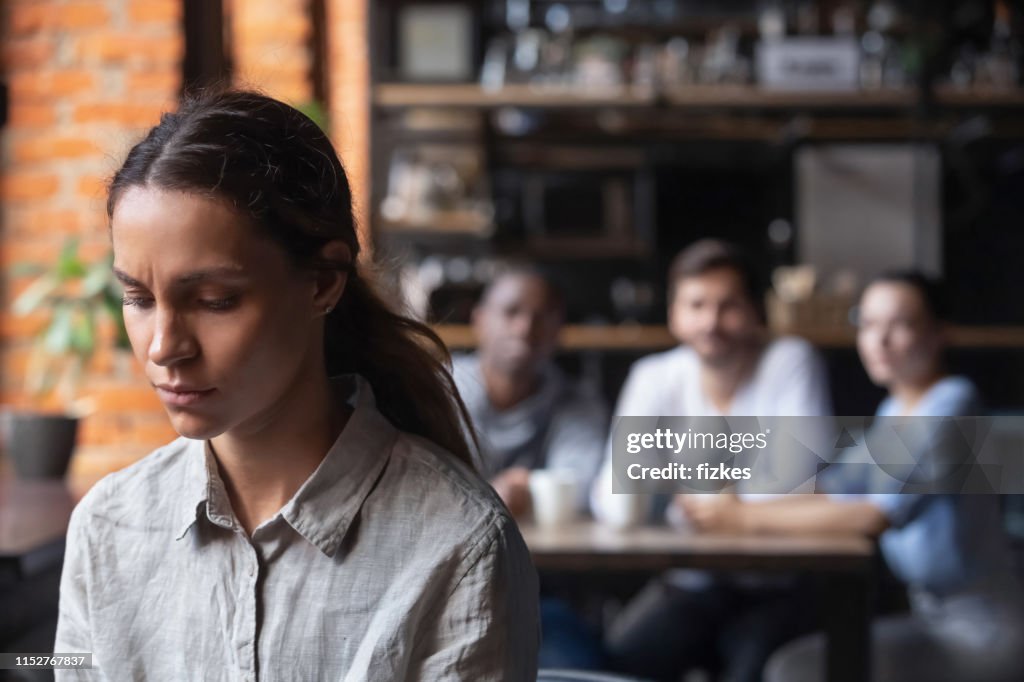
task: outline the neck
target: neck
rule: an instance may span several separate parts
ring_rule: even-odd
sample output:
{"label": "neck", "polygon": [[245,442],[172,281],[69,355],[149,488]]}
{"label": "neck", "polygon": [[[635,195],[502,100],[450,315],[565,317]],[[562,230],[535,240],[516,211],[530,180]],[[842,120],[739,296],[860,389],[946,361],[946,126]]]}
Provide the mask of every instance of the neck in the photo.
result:
{"label": "neck", "polygon": [[760,356],[760,348],[756,346],[750,346],[729,362],[717,365],[702,362],[701,381],[701,387],[705,395],[718,410],[724,413],[728,411],[735,396],[739,389],[752,375]]}
{"label": "neck", "polygon": [[517,375],[497,370],[485,363],[481,363],[481,371],[483,376],[485,389],[489,401],[496,410],[500,411],[512,408],[533,394],[539,384],[540,378],[538,374],[527,374]]}
{"label": "neck", "polygon": [[324,370],[313,380],[303,378],[278,400],[270,411],[257,417],[258,423],[246,425],[224,433],[210,440],[233,510],[244,530],[249,534],[261,523],[275,515],[291,498],[317,467],[337,438],[348,418],[349,412],[332,390]]}
{"label": "neck", "polygon": [[934,385],[943,378],[943,373],[937,369],[918,380],[894,383],[890,388],[890,392],[900,405],[902,414],[906,415],[910,414],[921,400]]}

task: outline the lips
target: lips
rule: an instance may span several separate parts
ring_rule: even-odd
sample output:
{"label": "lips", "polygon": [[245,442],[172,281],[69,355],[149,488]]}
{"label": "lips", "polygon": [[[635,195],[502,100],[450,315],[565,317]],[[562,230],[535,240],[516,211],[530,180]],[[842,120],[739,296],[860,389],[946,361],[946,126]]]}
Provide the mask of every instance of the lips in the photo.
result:
{"label": "lips", "polygon": [[214,393],[216,389],[212,388],[203,390],[177,390],[168,388],[164,384],[157,387],[157,392],[162,401],[167,404],[177,406],[189,406],[197,403],[205,399]]}

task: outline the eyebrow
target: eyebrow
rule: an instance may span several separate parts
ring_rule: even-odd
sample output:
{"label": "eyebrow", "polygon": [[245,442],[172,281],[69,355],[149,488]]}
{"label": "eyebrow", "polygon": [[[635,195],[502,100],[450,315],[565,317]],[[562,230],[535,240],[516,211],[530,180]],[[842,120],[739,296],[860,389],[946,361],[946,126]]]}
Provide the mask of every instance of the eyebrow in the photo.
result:
{"label": "eyebrow", "polygon": [[[214,279],[240,279],[246,276],[245,270],[239,267],[224,266],[202,269],[187,273],[175,278],[173,285],[178,286]],[[146,288],[143,283],[114,266],[113,271],[116,278],[125,285]]]}

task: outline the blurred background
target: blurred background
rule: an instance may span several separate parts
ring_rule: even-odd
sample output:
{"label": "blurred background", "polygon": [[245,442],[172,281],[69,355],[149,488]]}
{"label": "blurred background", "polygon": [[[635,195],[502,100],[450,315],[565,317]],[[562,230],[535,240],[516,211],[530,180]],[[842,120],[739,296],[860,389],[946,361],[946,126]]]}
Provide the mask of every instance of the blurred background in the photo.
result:
{"label": "blurred background", "polygon": [[[973,376],[996,409],[1024,408],[1024,270],[1017,263],[1024,241],[1019,219],[1024,193],[1020,5],[1007,2],[601,0],[442,2],[332,0],[87,0],[12,2],[3,4],[2,242],[4,299],[11,303],[40,276],[23,265],[53,267],[71,237],[79,241],[74,262],[86,267],[108,255],[103,184],[129,147],[186,89],[224,82],[252,85],[301,107],[330,132],[352,177],[362,236],[416,312],[436,324],[453,349],[472,345],[468,311],[499,258],[525,258],[542,263],[567,291],[569,315],[559,362],[590,379],[613,399],[631,361],[674,344],[664,329],[666,263],[684,246],[705,235],[720,236],[751,249],[773,289],[768,305],[772,327],[804,335],[826,351],[839,414],[869,414],[879,397],[855,359],[848,314],[858,286],[879,270],[914,265],[951,283],[954,367]],[[50,342],[83,360],[61,391],[42,391],[37,350],[57,312],[52,303],[24,312],[4,306],[2,402],[13,407],[64,409],[73,401],[83,414],[72,471],[92,477],[116,468],[174,436],[160,406],[101,310],[89,320],[72,305]]]}
{"label": "blurred background", "polygon": [[[108,271],[104,184],[129,148],[187,89],[222,83],[256,86],[301,108],[330,133],[350,174],[362,239],[391,274],[393,289],[456,350],[474,347],[468,317],[478,293],[504,258],[524,258],[543,265],[567,293],[568,317],[557,362],[614,399],[633,360],[675,344],[665,328],[666,265],[682,247],[713,235],[740,244],[756,255],[769,292],[769,326],[810,339],[826,355],[837,414],[871,414],[884,392],[869,382],[854,351],[850,309],[863,282],[891,267],[915,267],[946,280],[952,304],[952,369],[973,377],[995,413],[1024,412],[1024,222],[1024,107],[1021,3],[1005,1],[843,0],[479,0],[7,0],[2,4],[0,99],[0,257],[4,306],[0,321],[0,401],[7,411],[56,414],[72,420],[69,481],[74,494],[177,436],[125,345]],[[13,532],[11,522],[0,517],[0,535]]]}

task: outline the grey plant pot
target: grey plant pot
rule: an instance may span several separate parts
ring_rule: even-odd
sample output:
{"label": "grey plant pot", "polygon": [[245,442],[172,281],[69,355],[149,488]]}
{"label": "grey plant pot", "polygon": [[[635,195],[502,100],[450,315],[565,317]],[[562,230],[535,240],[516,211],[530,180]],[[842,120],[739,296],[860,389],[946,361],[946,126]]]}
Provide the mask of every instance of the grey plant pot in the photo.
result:
{"label": "grey plant pot", "polygon": [[61,414],[9,411],[3,414],[3,441],[4,451],[11,461],[16,477],[23,479],[59,479],[65,477],[76,443],[79,418]]}

